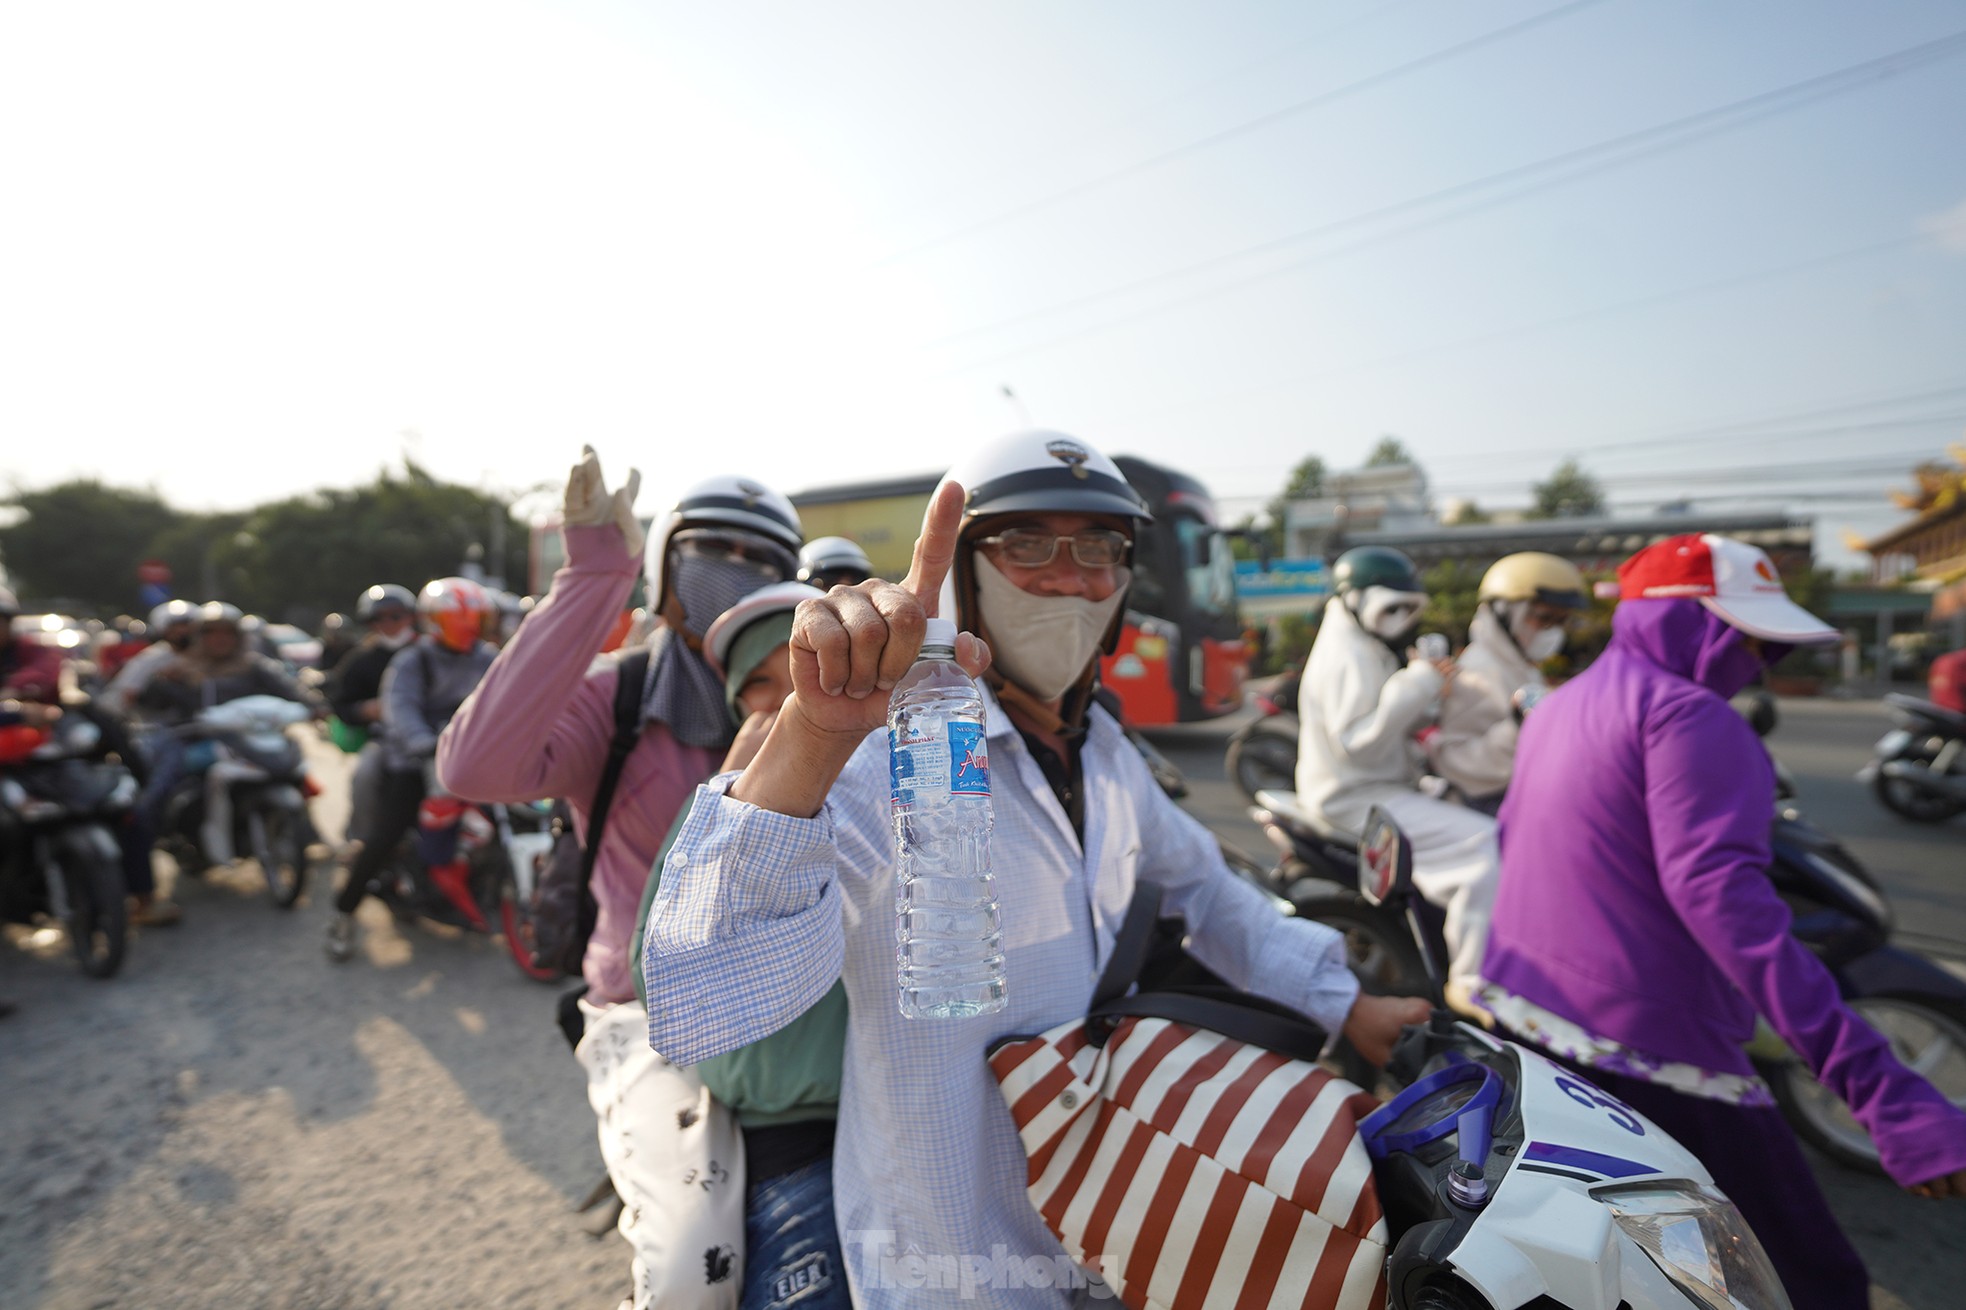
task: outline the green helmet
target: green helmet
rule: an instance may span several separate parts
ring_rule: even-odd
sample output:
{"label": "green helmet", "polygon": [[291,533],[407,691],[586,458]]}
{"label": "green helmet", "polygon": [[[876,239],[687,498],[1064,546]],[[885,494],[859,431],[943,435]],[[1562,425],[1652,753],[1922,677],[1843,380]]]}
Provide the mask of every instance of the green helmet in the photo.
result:
{"label": "green helmet", "polygon": [[1340,596],[1361,593],[1368,587],[1378,586],[1401,592],[1424,592],[1415,564],[1404,553],[1388,547],[1366,546],[1347,550],[1336,559],[1332,572],[1334,593]]}

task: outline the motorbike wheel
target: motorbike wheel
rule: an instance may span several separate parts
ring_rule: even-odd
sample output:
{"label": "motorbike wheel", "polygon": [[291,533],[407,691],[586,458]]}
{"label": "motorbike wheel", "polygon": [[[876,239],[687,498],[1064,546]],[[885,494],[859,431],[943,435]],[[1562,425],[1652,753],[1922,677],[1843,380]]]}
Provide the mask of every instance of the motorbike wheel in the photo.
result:
{"label": "motorbike wheel", "polygon": [[542,983],[554,983],[562,976],[557,968],[536,966],[532,959],[535,944],[532,909],[521,897],[510,861],[501,854],[498,887],[498,917],[504,942],[517,967],[526,977]]}
{"label": "motorbike wheel", "polygon": [[[1882,805],[1894,813],[1913,822],[1924,824],[1943,823],[1966,809],[1958,802],[1947,797],[1931,793],[1912,780],[1890,777],[1879,771],[1873,782],[1873,791]],[[1898,757],[1930,767],[1936,757],[1929,752],[1922,751]]]}
{"label": "motorbike wheel", "polygon": [[[1325,924],[1344,935],[1348,963],[1367,995],[1426,996],[1431,988],[1419,953],[1403,920],[1350,895],[1303,897],[1294,888],[1289,896],[1299,916]],[[1329,886],[1319,881],[1319,889]]]}
{"label": "motorbike wheel", "polygon": [[[1854,998],[1847,1002],[1860,1017],[1887,1037],[1898,1060],[1923,1076],[1955,1105],[1966,1110],[1966,1006],[1932,998],[1883,995]],[[1763,1069],[1785,1117],[1800,1137],[1846,1167],[1877,1174],[1883,1173],[1875,1144],[1842,1101],[1820,1083],[1800,1060],[1790,1058],[1772,1069]]]}
{"label": "motorbike wheel", "polygon": [[1294,720],[1272,717],[1258,720],[1238,732],[1231,740],[1226,752],[1225,767],[1229,776],[1250,801],[1254,802],[1258,790],[1294,791],[1298,749],[1298,736]]}
{"label": "motorbike wheel", "polygon": [[127,911],[122,871],[116,863],[85,852],[69,850],[57,854],[69,903],[67,930],[81,969],[87,976],[106,979],[116,974],[123,960],[127,937]]}
{"label": "motorbike wheel", "polygon": [[293,812],[280,807],[268,807],[254,816],[255,857],[263,872],[273,904],[282,909],[292,908],[305,888],[307,865],[302,823]]}

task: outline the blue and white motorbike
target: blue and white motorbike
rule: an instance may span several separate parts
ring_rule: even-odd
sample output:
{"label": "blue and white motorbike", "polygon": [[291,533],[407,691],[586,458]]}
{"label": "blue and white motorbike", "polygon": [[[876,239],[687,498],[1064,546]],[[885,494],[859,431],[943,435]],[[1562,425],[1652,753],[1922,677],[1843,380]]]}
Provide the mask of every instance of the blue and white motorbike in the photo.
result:
{"label": "blue and white motorbike", "polygon": [[[1637,1111],[1529,1048],[1508,1043],[1438,1008],[1429,1024],[1404,1037],[1388,1072],[1408,1085],[1361,1124],[1394,1244],[1388,1263],[1388,1303],[1392,1310],[1621,1310],[1786,1310],[1791,1304],[1758,1240],[1697,1158]],[[1389,816],[1374,810],[1359,846],[1359,890],[1368,903],[1404,914],[1438,1001],[1442,969],[1415,910],[1410,844]]]}

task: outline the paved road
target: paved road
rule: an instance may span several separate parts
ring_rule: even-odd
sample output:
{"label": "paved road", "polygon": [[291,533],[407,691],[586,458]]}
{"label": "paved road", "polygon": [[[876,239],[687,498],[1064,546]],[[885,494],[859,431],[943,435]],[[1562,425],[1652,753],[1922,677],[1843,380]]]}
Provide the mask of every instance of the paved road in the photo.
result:
{"label": "paved road", "polygon": [[[627,1251],[617,1238],[588,1239],[571,1210],[600,1168],[581,1080],[549,1018],[553,991],[524,980],[491,940],[395,930],[373,906],[362,958],[337,970],[319,952],[327,908],[319,890],[292,913],[270,908],[248,868],[183,887],[186,923],[141,936],[121,977],[104,984],[81,979],[57,942],[36,943],[15,932],[0,949],[0,993],[22,1004],[0,1027],[0,1304],[50,1310],[280,1308],[611,1306],[626,1288]],[[1799,773],[1805,800],[1887,877],[1904,917],[1954,942],[1966,942],[1966,906],[1952,884],[1965,875],[1966,820],[1941,834],[1901,827],[1846,780],[1882,724],[1875,706],[1796,705],[1775,744]],[[1966,1205],[1921,1204],[1880,1183],[1825,1166],[1820,1173],[1892,1305],[1948,1310],[1966,1300]],[[1166,733],[1163,740],[1196,782],[1195,810],[1253,852],[1261,845],[1219,772],[1226,726]],[[323,827],[337,825],[335,792],[324,798]]]}
{"label": "paved road", "polygon": [[[1896,911],[1901,937],[1966,974],[1966,816],[1937,829],[1910,824],[1885,811],[1854,778],[1874,743],[1891,725],[1879,701],[1794,700],[1782,702],[1779,726],[1769,739],[1772,750],[1794,775],[1801,804],[1816,821],[1840,836],[1885,885]],[[1811,1152],[1817,1175],[1841,1221],[1870,1265],[1879,1307],[1952,1310],[1966,1304],[1966,1202],[1922,1202],[1876,1178],[1848,1171]],[[1153,741],[1186,773],[1192,786],[1188,807],[1224,838],[1261,859],[1271,847],[1245,813],[1242,794],[1225,780],[1222,765],[1225,738],[1246,715],[1223,723],[1187,726],[1155,732]]]}

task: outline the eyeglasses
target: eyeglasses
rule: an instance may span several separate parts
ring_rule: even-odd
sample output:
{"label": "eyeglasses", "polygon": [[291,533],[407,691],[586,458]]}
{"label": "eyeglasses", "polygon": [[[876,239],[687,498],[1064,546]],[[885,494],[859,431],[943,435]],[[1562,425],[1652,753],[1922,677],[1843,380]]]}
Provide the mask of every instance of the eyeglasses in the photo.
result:
{"label": "eyeglasses", "polygon": [[1011,529],[1002,533],[978,539],[977,545],[993,549],[1002,558],[1020,567],[1035,568],[1047,566],[1055,559],[1059,541],[1070,541],[1073,559],[1083,568],[1092,569],[1115,567],[1123,561],[1128,543],[1127,535],[1114,529],[1087,529],[1074,534],[1062,535],[1032,529]]}

